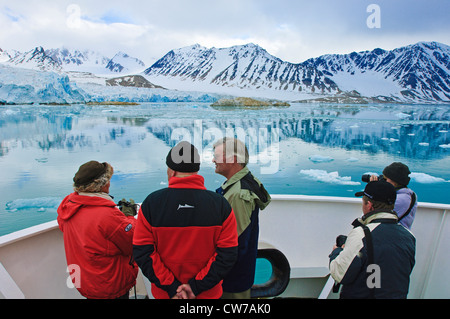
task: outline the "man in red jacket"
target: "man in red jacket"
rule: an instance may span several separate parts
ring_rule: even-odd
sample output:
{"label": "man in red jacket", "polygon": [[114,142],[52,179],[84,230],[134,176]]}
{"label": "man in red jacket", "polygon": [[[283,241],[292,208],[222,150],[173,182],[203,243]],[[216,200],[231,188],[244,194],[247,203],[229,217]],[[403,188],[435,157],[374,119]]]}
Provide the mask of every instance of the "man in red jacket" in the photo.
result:
{"label": "man in red jacket", "polygon": [[71,268],[79,270],[79,273],[71,273],[72,279],[80,294],[87,298],[102,299],[128,298],[129,291],[136,283],[138,268],[132,261],[132,240],[136,221],[133,216],[125,216],[116,206],[111,196],[108,195],[113,168],[110,164],[91,161],[81,165],[73,180],[75,192],[66,197],[59,206],[57,220],[60,228],[63,233],[67,264]]}
{"label": "man in red jacket", "polygon": [[171,149],[166,159],[169,187],[152,193],[142,203],[139,213],[133,241],[134,246],[133,253],[135,259],[144,274],[152,283],[152,294],[156,299],[181,298],[215,299],[222,297],[222,281],[225,276],[232,268],[237,258],[237,228],[234,213],[228,202],[221,196],[205,189],[203,176],[197,175],[200,167],[200,159],[197,149],[188,142],[181,142]]}

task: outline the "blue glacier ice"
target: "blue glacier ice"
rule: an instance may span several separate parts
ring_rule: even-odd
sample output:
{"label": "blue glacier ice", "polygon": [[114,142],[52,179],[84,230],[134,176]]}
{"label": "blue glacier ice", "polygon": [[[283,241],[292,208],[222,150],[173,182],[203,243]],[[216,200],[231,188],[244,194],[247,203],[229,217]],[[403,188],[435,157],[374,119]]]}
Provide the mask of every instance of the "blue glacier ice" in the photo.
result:
{"label": "blue glacier ice", "polygon": [[[93,79],[88,76],[79,82],[71,81],[68,75],[64,73],[34,70],[21,68],[0,64],[0,104],[71,104],[91,102],[102,102],[109,101],[147,103],[188,102],[211,103],[216,101],[223,96],[218,94],[198,92],[187,92],[157,88],[153,89],[148,88],[128,87],[112,87],[96,83],[92,83]],[[101,82],[102,80],[95,79]]]}
{"label": "blue glacier ice", "polygon": [[63,198],[55,197],[39,197],[41,198],[23,199],[17,199],[10,201],[6,203],[6,209],[13,211],[30,208],[35,208],[39,209],[44,208],[57,208],[61,202]]}

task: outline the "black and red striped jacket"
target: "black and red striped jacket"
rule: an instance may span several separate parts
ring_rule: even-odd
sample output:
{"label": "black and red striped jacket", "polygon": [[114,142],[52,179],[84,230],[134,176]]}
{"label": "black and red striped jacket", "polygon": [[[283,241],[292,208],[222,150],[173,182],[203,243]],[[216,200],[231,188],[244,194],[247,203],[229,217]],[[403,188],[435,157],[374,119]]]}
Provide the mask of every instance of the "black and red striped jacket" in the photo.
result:
{"label": "black and red striped jacket", "polygon": [[197,298],[220,298],[222,294],[222,280],[233,266],[237,258],[238,241],[236,221],[233,210],[225,198],[211,191],[206,190],[203,177],[199,175],[193,175],[186,177],[172,177],[169,181],[169,187],[152,193],[143,202],[140,209],[133,239],[133,254],[136,261],[143,273],[152,283],[152,293],[155,298],[170,298],[174,296],[179,285],[189,283]]}

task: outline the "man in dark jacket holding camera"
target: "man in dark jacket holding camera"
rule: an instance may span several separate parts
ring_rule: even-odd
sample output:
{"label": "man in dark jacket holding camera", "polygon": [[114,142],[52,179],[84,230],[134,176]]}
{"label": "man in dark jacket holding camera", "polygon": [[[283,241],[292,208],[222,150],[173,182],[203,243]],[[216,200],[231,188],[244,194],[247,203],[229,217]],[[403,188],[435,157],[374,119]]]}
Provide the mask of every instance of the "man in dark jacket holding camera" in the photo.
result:
{"label": "man in dark jacket holding camera", "polygon": [[335,281],[343,286],[339,297],[346,299],[351,298],[363,299],[368,298],[395,299],[406,299],[409,289],[410,275],[415,263],[415,238],[411,232],[399,224],[397,215],[393,210],[396,197],[395,188],[389,183],[385,181],[368,182],[363,192],[354,195],[363,197],[362,209],[363,216],[353,222],[354,229],[350,232],[343,247],[334,246],[330,258],[330,272]]}

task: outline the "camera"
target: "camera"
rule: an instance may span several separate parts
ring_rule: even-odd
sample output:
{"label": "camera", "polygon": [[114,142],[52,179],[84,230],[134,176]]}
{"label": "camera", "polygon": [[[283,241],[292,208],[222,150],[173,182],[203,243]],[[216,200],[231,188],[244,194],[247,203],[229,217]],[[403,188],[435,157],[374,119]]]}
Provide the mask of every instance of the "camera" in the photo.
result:
{"label": "camera", "polygon": [[337,247],[341,247],[345,244],[347,237],[348,236],[343,235],[339,235],[336,239],[336,245]]}
{"label": "camera", "polygon": [[137,214],[138,210],[138,206],[133,199],[130,199],[130,201],[127,201],[127,200],[123,198],[117,205],[122,212],[127,216],[134,216]]}
{"label": "camera", "polygon": [[[370,182],[371,174],[364,174],[361,179],[363,182],[368,183]],[[386,180],[385,179],[384,177],[381,173],[378,177],[378,181]]]}

